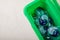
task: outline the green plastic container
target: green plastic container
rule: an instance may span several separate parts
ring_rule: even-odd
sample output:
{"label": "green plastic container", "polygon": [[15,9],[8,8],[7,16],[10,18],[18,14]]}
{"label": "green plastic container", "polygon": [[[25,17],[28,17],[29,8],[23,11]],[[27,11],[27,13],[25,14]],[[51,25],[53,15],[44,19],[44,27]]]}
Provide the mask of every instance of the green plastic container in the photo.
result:
{"label": "green plastic container", "polygon": [[[48,12],[48,14],[53,19],[54,23],[56,26],[60,27],[60,6],[58,4],[56,0],[36,0],[32,2],[29,4],[24,8],[24,13],[27,18],[29,21],[31,25],[31,26],[39,39],[39,40],[44,40],[43,36],[40,33],[35,24],[34,24],[34,20],[32,16],[34,14],[35,11],[34,10],[39,7],[43,8],[45,10]],[[54,38],[54,40],[58,40]],[[60,37],[59,37],[60,38]],[[60,40],[60,39],[59,40]]]}

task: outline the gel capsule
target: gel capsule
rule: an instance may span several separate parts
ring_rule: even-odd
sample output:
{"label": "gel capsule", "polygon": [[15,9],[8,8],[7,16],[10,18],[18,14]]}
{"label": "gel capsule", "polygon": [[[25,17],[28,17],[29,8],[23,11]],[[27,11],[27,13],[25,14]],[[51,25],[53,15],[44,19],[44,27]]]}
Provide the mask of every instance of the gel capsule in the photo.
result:
{"label": "gel capsule", "polygon": [[46,15],[42,15],[40,19],[39,18],[39,23],[43,26],[47,25],[48,23],[48,16]]}
{"label": "gel capsule", "polygon": [[57,27],[51,27],[48,29],[48,33],[53,36],[56,37],[57,35],[58,37],[59,31]]}

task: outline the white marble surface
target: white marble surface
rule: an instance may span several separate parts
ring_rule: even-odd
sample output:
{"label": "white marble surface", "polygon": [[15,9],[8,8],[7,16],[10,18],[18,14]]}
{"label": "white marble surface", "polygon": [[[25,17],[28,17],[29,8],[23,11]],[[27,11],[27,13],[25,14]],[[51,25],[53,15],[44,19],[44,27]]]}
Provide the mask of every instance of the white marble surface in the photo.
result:
{"label": "white marble surface", "polygon": [[33,30],[31,27],[31,26],[27,19],[24,15],[23,9],[24,7],[25,6],[33,0],[0,0],[0,40],[37,40],[38,39]]}

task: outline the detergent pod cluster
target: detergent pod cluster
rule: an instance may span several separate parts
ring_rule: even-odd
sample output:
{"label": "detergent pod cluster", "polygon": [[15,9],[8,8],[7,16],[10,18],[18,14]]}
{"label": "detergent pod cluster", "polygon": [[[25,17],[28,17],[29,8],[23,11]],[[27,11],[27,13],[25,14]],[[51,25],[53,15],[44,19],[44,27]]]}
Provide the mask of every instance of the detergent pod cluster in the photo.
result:
{"label": "detergent pod cluster", "polygon": [[36,14],[35,21],[36,25],[37,25],[39,30],[44,37],[48,39],[46,40],[51,40],[51,35],[53,37],[57,37],[59,35],[59,31],[57,27],[53,25],[52,19],[48,16],[46,11],[41,8],[37,8],[35,11],[35,16]]}

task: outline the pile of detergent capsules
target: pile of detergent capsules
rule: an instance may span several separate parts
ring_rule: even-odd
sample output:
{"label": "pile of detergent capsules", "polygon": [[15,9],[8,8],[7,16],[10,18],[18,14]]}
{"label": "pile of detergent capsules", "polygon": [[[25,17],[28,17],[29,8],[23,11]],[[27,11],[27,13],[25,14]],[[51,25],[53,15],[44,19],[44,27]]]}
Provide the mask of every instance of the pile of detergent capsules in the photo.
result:
{"label": "pile of detergent capsules", "polygon": [[46,40],[52,40],[51,36],[52,37],[57,37],[59,34],[59,32],[58,28],[53,25],[53,23],[52,19],[48,16],[46,11],[45,11],[41,8],[37,8],[35,11],[35,15],[37,15],[33,18],[35,18],[35,22],[38,27],[38,28],[40,32]]}

